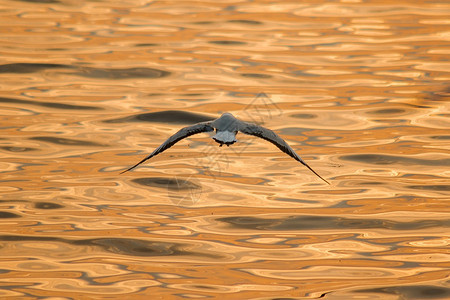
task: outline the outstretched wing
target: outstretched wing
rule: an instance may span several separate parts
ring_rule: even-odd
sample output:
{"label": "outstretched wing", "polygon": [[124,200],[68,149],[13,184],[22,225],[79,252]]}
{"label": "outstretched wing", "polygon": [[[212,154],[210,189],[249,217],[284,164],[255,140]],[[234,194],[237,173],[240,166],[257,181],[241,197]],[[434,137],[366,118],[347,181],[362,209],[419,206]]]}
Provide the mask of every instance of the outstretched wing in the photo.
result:
{"label": "outstretched wing", "polygon": [[303,161],[299,155],[286,143],[281,137],[271,130],[255,124],[251,123],[242,122],[242,123],[239,129],[242,133],[259,137],[266,140],[270,142],[276,146],[282,151],[301,163],[305,166],[317,176],[328,184],[331,184],[317,173],[307,164]]}
{"label": "outstretched wing", "polygon": [[205,132],[213,131],[215,129],[209,125],[212,122],[202,122],[183,128],[169,138],[149,155],[139,162],[133,166],[119,173],[122,174],[133,169],[147,160],[169,148],[179,141],[187,137],[198,133]]}

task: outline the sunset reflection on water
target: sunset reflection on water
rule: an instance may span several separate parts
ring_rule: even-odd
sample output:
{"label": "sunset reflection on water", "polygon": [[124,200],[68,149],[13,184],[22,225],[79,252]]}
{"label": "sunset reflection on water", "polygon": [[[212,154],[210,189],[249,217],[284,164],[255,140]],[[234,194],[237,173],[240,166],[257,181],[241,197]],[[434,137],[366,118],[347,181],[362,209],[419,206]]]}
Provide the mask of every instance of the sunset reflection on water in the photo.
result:
{"label": "sunset reflection on water", "polygon": [[[112,1],[75,3],[71,1],[2,1],[1,19],[0,110],[3,123],[0,149],[2,172],[0,221],[1,287],[1,298],[74,298],[170,299],[187,298],[251,299],[361,299],[450,299],[448,283],[449,239],[449,101],[450,5],[446,2],[405,1],[401,2],[232,1],[178,1]],[[142,159],[183,126],[218,118],[225,111],[245,121],[254,122],[278,132],[315,171],[332,184],[327,185],[303,166],[266,141],[238,133],[237,142],[229,147],[219,147],[207,132],[189,137],[127,174],[118,173]]]}

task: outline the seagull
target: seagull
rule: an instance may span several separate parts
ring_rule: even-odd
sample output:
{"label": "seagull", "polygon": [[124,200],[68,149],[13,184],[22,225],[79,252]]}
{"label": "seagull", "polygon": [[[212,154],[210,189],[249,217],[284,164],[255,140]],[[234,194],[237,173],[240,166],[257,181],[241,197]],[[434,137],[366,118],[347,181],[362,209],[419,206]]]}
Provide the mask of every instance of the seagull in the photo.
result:
{"label": "seagull", "polygon": [[237,119],[230,113],[224,113],[217,119],[212,121],[202,122],[183,128],[169,138],[149,155],[133,166],[119,173],[122,174],[135,168],[149,159],[168,149],[181,140],[192,135],[204,132],[211,132],[215,130],[215,134],[212,138],[222,147],[224,144],[229,146],[237,142],[236,135],[239,132],[261,138],[270,142],[279,148],[283,152],[290,156],[305,166],[317,176],[329,185],[330,183],[323,178],[307,164],[301,158],[281,137],[271,130],[253,123],[244,122]]}

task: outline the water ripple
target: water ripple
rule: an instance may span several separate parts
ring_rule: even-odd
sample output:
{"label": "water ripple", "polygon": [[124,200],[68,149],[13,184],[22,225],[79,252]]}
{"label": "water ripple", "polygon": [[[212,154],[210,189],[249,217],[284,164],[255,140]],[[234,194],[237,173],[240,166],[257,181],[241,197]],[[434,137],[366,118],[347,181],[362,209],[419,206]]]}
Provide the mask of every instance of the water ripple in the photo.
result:
{"label": "water ripple", "polygon": [[159,78],[169,76],[171,72],[149,68],[128,68],[122,69],[100,68],[60,64],[38,63],[13,63],[11,64],[6,64],[0,65],[0,74],[5,73],[10,73],[23,74],[36,72],[40,72],[48,70],[61,70],[59,69],[68,70],[72,70],[73,72],[67,74],[71,74],[88,78],[105,79],[117,80],[120,79],[147,78]]}
{"label": "water ripple", "polygon": [[[2,2],[0,42],[0,112],[1,118],[0,243],[0,298],[163,298],[288,299],[301,298],[448,299],[448,228],[449,103],[450,6],[444,1],[416,1],[411,3],[256,1],[180,1],[175,4],[162,1],[83,1],[74,5],[69,1],[20,1]],[[214,119],[224,112],[231,112],[242,120],[263,124],[284,138],[306,162],[331,183],[330,187],[319,183],[305,167],[279,152],[271,143],[240,134],[237,144],[222,148],[205,135],[183,141],[145,167],[120,175],[120,171],[143,153],[148,153],[182,126]]]}

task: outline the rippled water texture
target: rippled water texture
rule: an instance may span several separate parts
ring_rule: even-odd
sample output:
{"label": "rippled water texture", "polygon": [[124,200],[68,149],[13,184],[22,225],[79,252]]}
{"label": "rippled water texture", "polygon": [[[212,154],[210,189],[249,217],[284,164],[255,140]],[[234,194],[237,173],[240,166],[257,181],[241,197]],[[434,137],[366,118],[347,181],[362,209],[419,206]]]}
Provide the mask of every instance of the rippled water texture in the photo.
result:
{"label": "rippled water texture", "polygon": [[[0,112],[1,116],[0,255],[0,298],[5,299],[90,299],[94,298],[153,299],[213,298],[218,299],[450,299],[449,277],[450,73],[450,5],[448,1],[130,1],[5,1],[0,1]],[[207,132],[191,136],[133,170],[119,176],[120,172],[136,163],[182,127],[216,118],[225,112],[272,129],[285,139],[315,171],[332,184],[328,185],[265,140],[239,133],[235,145],[219,147]]]}

